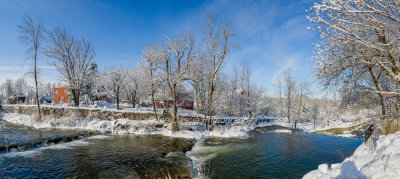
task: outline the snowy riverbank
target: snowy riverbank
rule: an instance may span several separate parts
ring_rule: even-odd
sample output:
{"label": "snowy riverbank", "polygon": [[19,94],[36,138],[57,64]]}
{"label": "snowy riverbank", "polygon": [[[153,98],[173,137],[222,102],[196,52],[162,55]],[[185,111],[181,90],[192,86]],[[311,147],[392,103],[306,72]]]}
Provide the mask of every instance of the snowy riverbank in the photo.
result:
{"label": "snowy riverbank", "polygon": [[[257,124],[244,122],[245,118],[241,119],[241,118],[231,124],[219,125],[216,126],[213,131],[208,131],[204,124],[196,122],[180,122],[180,132],[172,132],[170,123],[164,121],[146,120],[135,120],[125,119],[103,120],[74,117],[69,117],[53,118],[49,116],[46,116],[40,121],[26,114],[12,113],[4,113],[3,120],[5,120],[12,123],[30,126],[37,128],[54,128],[77,129],[81,129],[97,131],[101,133],[126,134],[160,134],[165,136],[178,137],[201,139],[208,137],[240,137],[238,138],[246,137],[248,133],[258,127],[262,127],[274,125],[277,125],[285,127],[291,127],[287,121],[278,119],[272,120],[268,122],[261,122]],[[336,127],[341,127],[354,125],[355,124],[350,122],[346,123],[338,121],[329,125],[317,125],[315,130],[312,123],[302,123],[298,124],[298,128],[308,132]]]}
{"label": "snowy riverbank", "polygon": [[125,119],[103,120],[80,118],[72,118],[68,117],[64,118],[54,118],[44,117],[42,121],[38,121],[26,114],[10,113],[3,113],[3,120],[13,123],[29,126],[36,128],[52,128],[79,129],[83,129],[97,131],[101,133],[126,134],[160,134],[165,136],[189,138],[194,138],[198,140],[208,137],[246,137],[248,133],[258,127],[262,127],[274,125],[280,125],[285,126],[284,122],[277,120],[271,120],[273,121],[257,124],[248,124],[237,122],[225,125],[217,125],[212,132],[207,130],[204,124],[193,122],[182,122],[179,124],[180,128],[180,132],[172,132],[170,123],[164,121],[146,120],[133,120]]}
{"label": "snowy riverbank", "polygon": [[385,136],[381,136],[377,142],[375,147],[369,150],[368,146],[363,144],[359,147],[357,149],[351,157],[345,159],[342,163],[338,164],[332,164],[330,167],[326,164],[321,164],[316,171],[314,170],[306,174],[303,178],[307,179],[322,178],[400,178],[400,131],[396,132],[396,133]]}

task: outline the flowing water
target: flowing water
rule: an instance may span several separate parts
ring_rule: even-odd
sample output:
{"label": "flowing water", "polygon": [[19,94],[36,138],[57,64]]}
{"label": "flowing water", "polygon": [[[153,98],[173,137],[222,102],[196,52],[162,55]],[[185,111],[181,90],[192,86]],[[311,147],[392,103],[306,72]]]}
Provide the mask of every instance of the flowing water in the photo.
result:
{"label": "flowing water", "polygon": [[[192,174],[192,162],[184,153],[192,148],[194,140],[190,139],[174,138],[155,135],[98,135],[90,137],[85,132],[73,130],[47,129],[34,129],[1,121],[0,133],[8,139],[2,142],[4,147],[6,142],[12,142],[14,146],[18,146],[14,150],[4,151],[0,154],[0,178],[23,178],[27,177],[36,178],[112,178],[164,178],[170,176],[174,178],[189,178]],[[34,147],[26,148],[27,143],[40,143]],[[75,139],[65,143],[65,138],[71,137]],[[50,143],[48,141],[54,139],[61,139],[56,142]],[[46,141],[41,143],[37,141]]]}
{"label": "flowing water", "polygon": [[[22,178],[26,177],[37,178],[165,178],[189,178],[193,175],[215,178],[299,178],[309,171],[317,168],[320,163],[335,163],[343,161],[347,157],[362,143],[361,139],[356,139],[286,130],[276,131],[277,127],[258,128],[249,134],[249,138],[241,139],[211,138],[197,142],[191,139],[174,138],[155,135],[99,135],[86,131],[51,129],[35,129],[23,126],[11,124],[0,120],[0,146],[4,147],[0,152],[0,178]],[[4,146],[10,146],[10,142],[14,148],[7,150]]]}
{"label": "flowing water", "polygon": [[199,175],[212,178],[300,178],[308,172],[317,168],[319,164],[326,163],[330,164],[340,162],[352,154],[355,150],[363,141],[356,138],[348,138],[310,133],[306,133],[299,130],[295,131],[285,130],[276,130],[282,127],[273,126],[272,127],[258,128],[254,131],[250,133],[250,137],[246,139],[223,139],[219,138],[207,139],[199,143],[189,152],[189,156],[194,159],[194,164],[199,171]]}

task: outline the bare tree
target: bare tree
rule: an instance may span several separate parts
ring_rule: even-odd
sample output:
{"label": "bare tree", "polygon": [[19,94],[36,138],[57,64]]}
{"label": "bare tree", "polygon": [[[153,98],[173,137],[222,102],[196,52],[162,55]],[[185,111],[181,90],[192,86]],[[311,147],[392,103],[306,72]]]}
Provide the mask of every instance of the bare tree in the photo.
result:
{"label": "bare tree", "polygon": [[29,57],[27,58],[31,58],[33,62],[33,70],[32,72],[34,77],[35,83],[35,92],[37,107],[38,108],[39,120],[41,119],[41,112],[40,105],[38,97],[38,60],[39,53],[41,49],[40,49],[44,39],[44,28],[40,21],[36,22],[29,16],[25,16],[23,20],[23,24],[19,26],[18,27],[20,31],[20,37],[21,41],[28,47],[27,53],[28,51]]}
{"label": "bare tree", "polygon": [[5,102],[6,98],[5,95],[6,97],[5,90],[5,84],[1,84],[3,85],[0,85],[0,105]]}
{"label": "bare tree", "polygon": [[206,36],[207,40],[207,56],[209,67],[207,76],[208,86],[208,104],[207,109],[208,107],[207,115],[209,116],[213,115],[213,98],[214,94],[217,84],[217,79],[218,73],[226,57],[233,47],[231,43],[231,38],[234,34],[229,23],[216,24],[216,16],[209,16],[208,20],[209,20],[208,24],[205,31]]}
{"label": "bare tree", "polygon": [[93,44],[85,39],[79,40],[74,37],[66,32],[65,29],[57,28],[53,30],[48,32],[50,43],[46,51],[47,56],[53,59],[52,64],[60,73],[63,79],[69,86],[69,102],[73,101],[75,106],[79,106],[79,100],[82,90],[85,87],[88,80],[90,69],[92,62],[94,62],[95,52]]}
{"label": "bare tree", "polygon": [[293,99],[295,95],[295,93],[296,81],[292,78],[290,70],[286,70],[285,72],[284,70],[284,80],[285,88],[284,93],[286,98],[287,104],[286,103],[287,110],[287,114],[288,122],[291,123],[292,123],[291,115],[293,106]]}
{"label": "bare tree", "polygon": [[283,117],[283,109],[282,94],[282,80],[281,76],[276,76],[276,78],[274,79],[277,85],[277,89],[279,94],[278,103],[279,117]]}
{"label": "bare tree", "polygon": [[136,67],[132,67],[127,73],[126,80],[123,84],[124,89],[125,87],[125,91],[127,94],[126,99],[127,97],[128,101],[132,103],[132,107],[135,108],[136,104],[140,103],[139,102],[140,93],[141,89],[140,88],[144,86],[142,85],[141,84],[141,77],[139,74],[142,72]]}
{"label": "bare tree", "polygon": [[312,109],[312,115],[311,117],[313,121],[313,128],[315,131],[316,122],[318,118],[319,110],[318,104],[314,102]]}
{"label": "bare tree", "polygon": [[126,81],[127,73],[125,69],[124,70],[121,66],[117,66],[109,70],[104,70],[102,76],[99,81],[101,86],[107,93],[108,94],[115,99],[116,99],[116,103],[117,109],[118,111],[120,109],[119,104],[122,96],[121,96],[124,92],[124,86]]}
{"label": "bare tree", "polygon": [[15,81],[14,86],[15,92],[18,94],[26,94],[27,88],[28,90],[28,85],[23,77],[22,77],[20,78],[19,78]]}
{"label": "bare tree", "polygon": [[195,94],[195,105],[197,109],[200,113],[205,114],[206,112],[205,107],[207,103],[207,98],[206,100],[207,92],[207,79],[206,74],[207,66],[204,54],[199,54],[199,56],[198,60],[194,61],[193,62],[191,66],[189,71],[191,80],[189,81],[192,85],[194,89]]}
{"label": "bare tree", "polygon": [[156,119],[158,119],[158,117],[156,108],[155,95],[157,91],[157,86],[159,86],[160,81],[157,77],[157,71],[160,67],[161,60],[163,53],[163,49],[159,46],[152,46],[154,47],[148,46],[145,50],[142,55],[142,63],[145,69],[145,73],[147,78],[150,82],[150,93],[153,109]]}
{"label": "bare tree", "polygon": [[189,68],[191,63],[196,56],[193,51],[194,45],[194,38],[191,34],[185,33],[179,39],[175,39],[171,40],[166,36],[165,42],[165,46],[163,60],[163,74],[173,101],[172,129],[174,131],[179,131],[177,115],[178,106],[177,102],[178,92],[179,89],[183,84],[185,80],[188,80]]}
{"label": "bare tree", "polygon": [[309,86],[307,82],[304,82],[300,84],[298,91],[298,107],[297,116],[294,123],[294,128],[298,127],[297,126],[298,121],[305,106],[305,100],[310,93],[310,91]]}

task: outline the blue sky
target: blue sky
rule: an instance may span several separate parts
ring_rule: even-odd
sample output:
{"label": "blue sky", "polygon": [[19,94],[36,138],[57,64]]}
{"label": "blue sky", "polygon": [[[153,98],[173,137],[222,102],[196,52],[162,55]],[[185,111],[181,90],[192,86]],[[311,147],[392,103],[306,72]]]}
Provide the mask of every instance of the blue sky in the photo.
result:
{"label": "blue sky", "polygon": [[[29,69],[29,61],[24,60],[26,48],[18,39],[18,30],[17,25],[22,22],[22,18],[26,13],[34,18],[40,18],[47,28],[64,27],[71,33],[78,37],[84,37],[93,42],[96,48],[96,61],[101,69],[119,64],[126,67],[135,66],[142,50],[148,45],[160,42],[164,35],[175,36],[183,31],[187,31],[195,34],[197,43],[203,41],[202,33],[207,20],[207,14],[216,14],[219,20],[229,21],[236,34],[233,41],[241,47],[234,50],[228,57],[223,67],[225,72],[229,72],[243,60],[247,60],[252,71],[252,81],[268,90],[268,95],[275,95],[276,91],[273,80],[276,75],[290,67],[297,81],[304,81],[313,82],[314,89],[318,88],[317,83],[312,76],[312,65],[308,59],[313,55],[313,48],[312,43],[316,41],[318,35],[306,28],[311,26],[306,18],[306,10],[313,4],[312,0],[215,0],[201,1],[197,0],[175,1],[101,1],[79,0],[48,0],[24,1],[16,0],[12,1],[0,0],[0,84],[8,78],[15,79],[24,75]],[[58,73],[43,60],[41,64],[41,80],[55,82],[59,77]]]}

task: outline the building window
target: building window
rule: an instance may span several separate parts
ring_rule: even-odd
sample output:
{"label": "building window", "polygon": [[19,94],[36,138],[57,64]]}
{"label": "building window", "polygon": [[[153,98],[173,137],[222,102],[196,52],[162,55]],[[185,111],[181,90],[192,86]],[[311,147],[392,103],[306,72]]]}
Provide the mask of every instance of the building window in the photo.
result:
{"label": "building window", "polygon": [[55,90],[55,93],[58,94],[58,92],[59,91]]}

